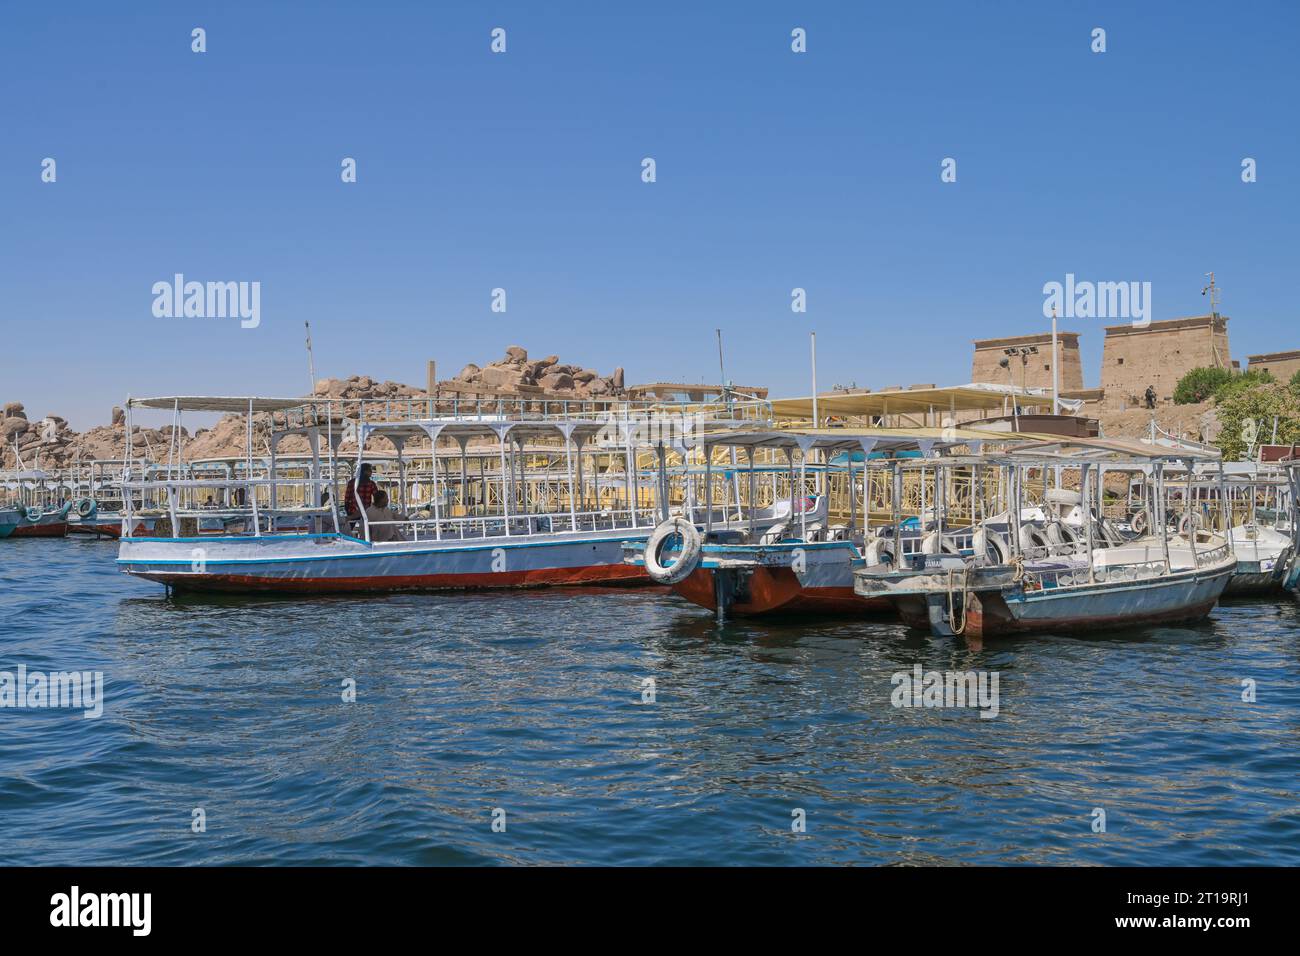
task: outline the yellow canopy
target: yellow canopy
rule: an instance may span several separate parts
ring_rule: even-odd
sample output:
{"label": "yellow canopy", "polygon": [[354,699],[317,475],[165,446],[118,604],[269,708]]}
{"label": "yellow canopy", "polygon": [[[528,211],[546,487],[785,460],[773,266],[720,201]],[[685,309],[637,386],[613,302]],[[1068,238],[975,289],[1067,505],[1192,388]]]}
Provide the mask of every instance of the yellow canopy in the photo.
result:
{"label": "yellow canopy", "polygon": [[[1000,411],[1008,401],[1014,400],[1022,408],[1029,406],[1051,406],[1051,393],[1041,389],[1025,389],[987,384],[969,384],[949,387],[861,393],[832,392],[816,396],[818,417],[834,416],[847,418],[892,415],[922,415],[933,413],[975,411]],[[813,397],[776,399],[771,402],[773,413],[777,419],[811,420],[813,413]],[[1061,400],[1061,404],[1075,411],[1080,405],[1078,401]]]}

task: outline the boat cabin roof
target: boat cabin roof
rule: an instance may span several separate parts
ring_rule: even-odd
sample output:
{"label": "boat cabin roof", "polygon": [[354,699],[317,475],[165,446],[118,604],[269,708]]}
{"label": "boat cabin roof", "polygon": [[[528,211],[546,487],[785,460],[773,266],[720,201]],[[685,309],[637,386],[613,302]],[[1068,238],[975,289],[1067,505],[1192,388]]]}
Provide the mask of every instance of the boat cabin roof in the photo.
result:
{"label": "boat cabin roof", "polygon": [[430,419],[420,422],[363,422],[354,424],[367,437],[377,436],[402,440],[427,438],[435,436],[460,439],[483,438],[502,438],[507,435],[516,439],[562,438],[567,436],[583,442],[602,432],[617,431],[623,423],[616,420],[605,421],[491,419],[480,421]]}
{"label": "boat cabin roof", "polygon": [[[1021,407],[1051,405],[1052,397],[1049,390],[984,383],[971,383],[966,385],[932,388],[920,388],[858,393],[835,392],[816,395],[818,416],[866,417],[910,413],[1000,410],[1008,399],[1015,400]],[[808,420],[812,419],[813,397],[775,399],[771,403],[773,414],[779,418]],[[1083,402],[1076,400],[1058,399],[1061,405],[1072,411],[1079,411]]]}
{"label": "boat cabin roof", "polygon": [[701,436],[700,441],[706,447],[720,446],[746,448],[758,447],[828,451],[877,452],[920,450],[927,454],[932,450],[1007,441],[1007,436],[989,432],[955,428],[872,428],[823,428],[819,429],[738,429],[709,433]]}
{"label": "boat cabin roof", "polygon": [[1110,461],[1132,463],[1180,462],[1190,460],[1196,462],[1217,462],[1221,459],[1218,451],[1168,447],[1134,439],[1116,438],[1093,438],[1054,436],[1036,436],[1034,441],[1009,448],[1008,454],[1020,458],[1065,459],[1098,461],[1103,463]]}
{"label": "boat cabin roof", "polygon": [[299,407],[309,403],[311,399],[297,398],[279,398],[248,396],[243,397],[231,396],[169,396],[171,397],[129,398],[126,405],[130,408],[145,408],[188,411],[230,413],[245,413],[249,411],[258,412],[280,411]]}

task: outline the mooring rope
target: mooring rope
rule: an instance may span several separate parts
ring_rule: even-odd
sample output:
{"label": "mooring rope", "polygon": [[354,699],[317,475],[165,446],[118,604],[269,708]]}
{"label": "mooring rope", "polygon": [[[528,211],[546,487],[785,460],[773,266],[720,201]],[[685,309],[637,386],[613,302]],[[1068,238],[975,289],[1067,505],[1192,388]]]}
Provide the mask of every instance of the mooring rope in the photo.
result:
{"label": "mooring rope", "polygon": [[950,567],[947,571],[947,590],[948,616],[951,627],[955,635],[962,635],[965,629],[970,598],[969,581],[969,568],[962,568],[962,591],[963,595],[960,626],[955,619],[953,576],[955,571]]}

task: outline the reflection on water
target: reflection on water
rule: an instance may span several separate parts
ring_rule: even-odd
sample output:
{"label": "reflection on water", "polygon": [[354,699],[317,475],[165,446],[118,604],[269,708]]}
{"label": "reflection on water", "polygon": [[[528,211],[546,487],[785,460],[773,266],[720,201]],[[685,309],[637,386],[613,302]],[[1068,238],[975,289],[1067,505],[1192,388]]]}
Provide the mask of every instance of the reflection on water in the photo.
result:
{"label": "reflection on water", "polygon": [[[68,711],[0,710],[0,862],[89,863],[1060,863],[1105,864],[1296,863],[1300,856],[1294,745],[1300,713],[1300,613],[1286,602],[1250,601],[1219,608],[1205,625],[1069,638],[990,640],[977,648],[880,621],[730,622],[719,629],[708,614],[654,590],[538,591],[475,595],[405,595],[316,599],[178,598],[115,573],[111,543],[7,541],[0,555],[0,669],[101,669],[105,677],[105,715],[94,721]],[[983,721],[975,710],[894,708],[891,675],[922,669],[998,672],[999,715]],[[1093,808],[1106,810],[1107,833],[1091,832]],[[191,813],[204,808],[208,832],[191,833]],[[1257,682],[1257,703],[1241,702],[1244,678]],[[795,808],[807,813],[807,833],[790,832]],[[505,809],[506,832],[492,832],[492,808]],[[346,679],[356,681],[356,703],[341,700]],[[654,680],[654,703],[641,703],[647,677]]]}

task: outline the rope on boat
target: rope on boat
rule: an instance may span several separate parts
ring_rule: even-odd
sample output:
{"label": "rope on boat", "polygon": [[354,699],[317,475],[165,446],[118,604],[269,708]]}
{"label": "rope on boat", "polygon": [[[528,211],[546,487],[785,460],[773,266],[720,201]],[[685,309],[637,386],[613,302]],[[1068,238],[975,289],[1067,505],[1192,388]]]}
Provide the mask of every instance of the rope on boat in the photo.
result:
{"label": "rope on boat", "polygon": [[947,595],[949,624],[955,635],[962,635],[965,629],[970,598],[969,579],[969,568],[961,568],[962,582],[961,588],[963,596],[960,625],[957,625],[954,604],[954,590],[953,583],[954,569],[949,568],[947,572]]}

